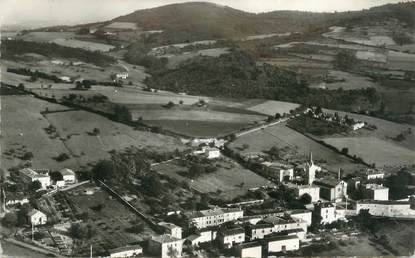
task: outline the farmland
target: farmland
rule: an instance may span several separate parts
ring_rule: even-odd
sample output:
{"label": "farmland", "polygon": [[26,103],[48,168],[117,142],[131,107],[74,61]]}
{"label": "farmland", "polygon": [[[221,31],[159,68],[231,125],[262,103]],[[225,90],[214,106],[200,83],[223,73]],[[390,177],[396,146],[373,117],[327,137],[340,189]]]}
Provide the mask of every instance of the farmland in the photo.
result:
{"label": "farmland", "polygon": [[215,161],[214,165],[219,169],[215,172],[204,175],[192,180],[181,175],[180,172],[186,170],[186,167],[182,167],[175,161],[162,164],[152,167],[153,170],[161,174],[178,179],[180,181],[185,181],[189,183],[190,187],[201,193],[217,193],[219,197],[226,200],[230,200],[246,193],[248,189],[264,186],[273,186],[273,183],[242,167],[237,163],[224,157],[222,160]]}
{"label": "farmland", "polygon": [[[271,147],[275,146],[279,148],[285,148],[287,147],[297,154],[287,158],[289,162],[300,161],[304,161],[309,153],[312,152],[316,162],[331,171],[338,171],[339,168],[343,169],[346,173],[351,173],[364,167],[358,164],[356,164],[350,159],[326,147],[289,128],[282,123],[256,132],[239,137],[228,146],[234,151],[243,155],[256,154],[261,153],[263,156]],[[239,150],[244,144],[249,147]]]}

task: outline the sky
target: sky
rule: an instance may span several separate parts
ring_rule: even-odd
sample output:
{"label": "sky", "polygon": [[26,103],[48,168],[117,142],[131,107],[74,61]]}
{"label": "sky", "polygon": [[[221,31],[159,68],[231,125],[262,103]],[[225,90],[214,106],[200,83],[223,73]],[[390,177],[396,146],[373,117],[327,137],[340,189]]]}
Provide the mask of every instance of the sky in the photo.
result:
{"label": "sky", "polygon": [[[0,24],[16,24],[41,21],[46,22],[50,25],[65,24],[76,24],[108,20],[134,11],[140,9],[150,8],[168,4],[186,2],[190,2],[193,0],[0,0]],[[297,10],[321,12],[328,12],[366,9],[371,7],[388,3],[394,3],[401,2],[404,0],[207,0],[205,1],[228,6],[238,9],[254,13],[278,10]]]}

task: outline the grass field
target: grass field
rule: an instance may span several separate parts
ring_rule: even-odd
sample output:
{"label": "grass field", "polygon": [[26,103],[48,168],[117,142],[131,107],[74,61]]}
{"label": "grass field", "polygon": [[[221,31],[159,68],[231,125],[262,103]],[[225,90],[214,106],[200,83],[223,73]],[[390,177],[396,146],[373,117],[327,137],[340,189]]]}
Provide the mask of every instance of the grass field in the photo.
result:
{"label": "grass field", "polygon": [[341,88],[345,90],[350,90],[368,88],[378,88],[378,85],[370,80],[369,78],[336,70],[329,70],[328,73],[328,77],[331,78],[336,81],[332,83],[325,83],[324,86],[329,90],[335,90]]}
{"label": "grass field", "polygon": [[269,101],[264,101],[263,103],[255,104],[251,106],[247,107],[247,109],[253,111],[261,113],[268,115],[274,115],[277,113],[281,114],[281,115],[285,113],[289,114],[290,110],[294,110],[295,108],[299,107],[299,105],[294,103],[285,102],[268,100]]}
{"label": "grass field", "polygon": [[191,187],[201,193],[217,193],[221,199],[230,200],[246,193],[248,189],[264,186],[273,186],[273,183],[242,167],[238,164],[226,158],[226,159],[216,161],[213,164],[219,168],[216,172],[204,175],[196,179],[192,180],[179,174],[178,172],[187,170],[187,168],[179,166],[175,161],[154,166],[152,169],[158,172],[177,179],[180,181],[187,181]]}
{"label": "grass field", "polygon": [[378,166],[391,166],[410,165],[415,164],[415,151],[399,146],[387,141],[385,141],[375,137],[339,137],[337,138],[326,138],[324,141],[340,150],[345,147],[349,149],[349,154],[358,156],[362,158],[366,162],[370,164],[374,163]]}
{"label": "grass field", "polygon": [[[307,156],[311,151],[315,160],[321,165],[334,172],[341,168],[347,173],[350,173],[363,168],[363,166],[353,163],[353,161],[346,157],[316,142],[293,130],[285,126],[285,124],[279,124],[256,132],[239,137],[228,146],[233,149],[233,150],[242,154],[259,153],[265,154],[264,151],[268,151],[271,147],[276,146],[280,148],[288,147],[296,151],[299,154],[294,156],[292,161],[297,162],[305,161]],[[249,147],[242,151],[238,149],[246,143]],[[321,160],[325,160],[324,164],[318,161]]]}

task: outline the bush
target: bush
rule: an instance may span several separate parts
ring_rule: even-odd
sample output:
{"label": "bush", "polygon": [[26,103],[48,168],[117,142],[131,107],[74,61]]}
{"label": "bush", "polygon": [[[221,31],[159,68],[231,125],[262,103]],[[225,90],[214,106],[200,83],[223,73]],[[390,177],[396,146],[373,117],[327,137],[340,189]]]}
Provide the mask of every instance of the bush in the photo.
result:
{"label": "bush", "polygon": [[64,153],[62,153],[57,156],[53,158],[55,160],[59,162],[62,162],[70,158],[68,154]]}

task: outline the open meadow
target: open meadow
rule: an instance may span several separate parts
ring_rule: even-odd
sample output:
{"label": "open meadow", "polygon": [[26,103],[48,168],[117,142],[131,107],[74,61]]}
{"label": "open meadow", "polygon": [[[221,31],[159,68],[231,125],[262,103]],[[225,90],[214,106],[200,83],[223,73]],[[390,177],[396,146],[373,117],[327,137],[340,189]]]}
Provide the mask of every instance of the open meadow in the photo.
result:
{"label": "open meadow", "polygon": [[[330,171],[337,173],[338,169],[343,169],[347,174],[362,169],[364,166],[353,162],[352,160],[318,143],[307,137],[287,127],[284,123],[276,125],[239,137],[228,146],[238,153],[245,155],[262,153],[263,155],[274,146],[281,148],[288,148],[299,154],[287,160],[298,162],[305,161],[310,152],[312,152],[314,159],[317,164],[326,168]],[[244,144],[246,148],[243,148]]]}
{"label": "open meadow", "polygon": [[175,161],[160,164],[152,167],[153,170],[161,174],[174,178],[178,180],[187,182],[190,186],[192,188],[198,192],[203,193],[216,193],[222,200],[231,200],[236,197],[243,195],[251,188],[257,188],[263,186],[274,186],[274,184],[268,180],[243,167],[237,163],[227,158],[223,158],[223,159],[215,161],[214,164],[217,168],[216,172],[203,175],[195,179],[190,179],[187,177],[183,176],[181,172],[187,171],[187,168],[181,166]]}

